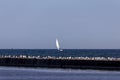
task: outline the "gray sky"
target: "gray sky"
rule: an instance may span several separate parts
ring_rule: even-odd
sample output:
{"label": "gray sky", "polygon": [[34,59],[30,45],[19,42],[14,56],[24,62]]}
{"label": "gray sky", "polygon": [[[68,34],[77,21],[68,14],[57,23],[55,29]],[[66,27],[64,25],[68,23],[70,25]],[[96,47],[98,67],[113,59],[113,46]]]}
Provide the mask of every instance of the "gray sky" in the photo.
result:
{"label": "gray sky", "polygon": [[65,48],[70,49],[68,48],[81,49],[109,49],[113,48],[116,49],[120,49],[120,0],[0,0],[0,48],[30,48],[45,49],[49,48],[51,49],[56,48],[55,45],[55,39],[58,38],[60,42],[60,44],[63,49]]}

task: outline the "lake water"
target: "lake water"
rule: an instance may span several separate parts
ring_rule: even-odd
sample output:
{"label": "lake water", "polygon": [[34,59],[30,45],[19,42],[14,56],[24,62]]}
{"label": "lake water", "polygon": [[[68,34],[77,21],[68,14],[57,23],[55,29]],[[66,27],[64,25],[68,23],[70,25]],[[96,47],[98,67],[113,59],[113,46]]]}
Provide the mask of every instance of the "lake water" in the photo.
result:
{"label": "lake water", "polygon": [[90,57],[120,57],[120,49],[65,49],[61,52],[55,49],[0,49],[0,55],[23,55],[38,56],[58,56],[56,57],[60,56],[64,56],[69,57],[69,56],[76,57],[82,57],[80,56],[85,57],[87,57],[85,56]]}
{"label": "lake water", "polygon": [[116,71],[107,71],[91,70],[79,70],[63,69],[55,69],[39,68],[25,68],[9,67],[0,67],[0,80],[120,80],[120,72]]}

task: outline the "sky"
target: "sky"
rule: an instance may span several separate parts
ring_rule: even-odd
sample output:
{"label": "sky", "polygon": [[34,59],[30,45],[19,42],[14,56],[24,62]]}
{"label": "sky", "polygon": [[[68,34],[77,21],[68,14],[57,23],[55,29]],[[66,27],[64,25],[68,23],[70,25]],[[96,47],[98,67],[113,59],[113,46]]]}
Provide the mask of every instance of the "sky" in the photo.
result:
{"label": "sky", "polygon": [[120,49],[120,0],[0,0],[0,48],[5,49],[12,49],[10,48],[19,49],[54,49],[56,48],[55,43],[55,39],[58,38],[60,45],[63,49]]}

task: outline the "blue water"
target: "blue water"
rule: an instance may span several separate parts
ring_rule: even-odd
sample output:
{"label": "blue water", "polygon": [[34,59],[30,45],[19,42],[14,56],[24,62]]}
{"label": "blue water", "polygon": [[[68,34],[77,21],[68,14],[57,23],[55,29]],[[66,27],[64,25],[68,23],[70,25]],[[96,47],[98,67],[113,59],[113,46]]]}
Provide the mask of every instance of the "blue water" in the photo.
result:
{"label": "blue water", "polygon": [[55,49],[0,49],[0,55],[25,55],[40,56],[58,56],[56,57],[61,56],[65,56],[69,57],[67,56],[78,57],[82,57],[80,56],[87,57],[85,56],[90,57],[120,57],[120,49],[66,49],[61,52]]}
{"label": "blue water", "polygon": [[64,69],[66,70],[62,69],[50,69],[42,68],[44,69],[40,68],[23,68],[7,67],[0,67],[0,80],[120,80],[120,72],[114,71],[105,71],[89,70],[76,70]]}

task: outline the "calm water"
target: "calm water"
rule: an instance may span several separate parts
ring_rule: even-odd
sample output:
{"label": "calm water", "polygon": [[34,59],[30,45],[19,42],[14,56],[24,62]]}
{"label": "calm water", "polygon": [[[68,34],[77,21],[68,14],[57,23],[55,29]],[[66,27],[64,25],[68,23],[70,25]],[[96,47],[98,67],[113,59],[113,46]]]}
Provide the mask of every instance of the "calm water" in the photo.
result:
{"label": "calm water", "polygon": [[114,71],[99,71],[95,70],[97,71],[93,70],[74,70],[64,69],[66,70],[62,69],[47,69],[35,68],[37,69],[29,68],[20,68],[8,67],[10,68],[6,67],[0,67],[0,80],[120,80],[120,72]]}
{"label": "calm water", "polygon": [[72,57],[76,56],[80,56],[79,57],[81,56],[86,57],[86,56],[91,57],[120,57],[120,49],[65,49],[64,51],[60,52],[54,49],[0,49],[0,55],[30,55],[39,56],[37,55],[42,56],[74,56]]}

